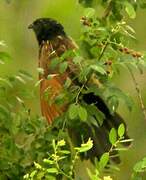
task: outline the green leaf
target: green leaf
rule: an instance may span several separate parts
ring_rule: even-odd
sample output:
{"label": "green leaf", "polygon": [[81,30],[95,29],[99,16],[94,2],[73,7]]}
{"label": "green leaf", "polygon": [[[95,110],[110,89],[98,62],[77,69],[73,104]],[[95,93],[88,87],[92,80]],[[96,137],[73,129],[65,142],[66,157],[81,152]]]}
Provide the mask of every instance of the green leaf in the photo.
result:
{"label": "green leaf", "polygon": [[61,141],[58,141],[57,145],[60,146],[65,146],[65,144],[66,144],[64,140],[59,140]]}
{"label": "green leaf", "polygon": [[91,8],[86,8],[84,11],[84,16],[86,16],[88,18],[93,17],[95,13],[95,9]]}
{"label": "green leaf", "polygon": [[69,108],[69,118],[71,119],[75,119],[78,115],[78,105],[74,104],[71,104]]}
{"label": "green leaf", "polygon": [[81,106],[79,106],[78,109],[78,114],[80,118],[82,121],[86,121],[87,119],[87,112],[85,108]]}
{"label": "green leaf", "polygon": [[63,154],[70,154],[71,152],[67,150],[60,150],[59,152]]}
{"label": "green leaf", "polygon": [[108,97],[107,102],[111,111],[114,112],[117,110],[119,103],[119,101],[118,96],[113,95],[113,96]]}
{"label": "green leaf", "polygon": [[98,65],[91,65],[90,68],[103,75],[107,73],[106,72],[103,67],[102,67]]}
{"label": "green leaf", "polygon": [[99,165],[100,169],[106,168],[105,167],[107,164],[109,160],[109,153],[104,153],[101,157],[99,163]]}
{"label": "green leaf", "polygon": [[10,60],[13,58],[6,52],[0,52],[0,61],[4,63],[5,61]]}
{"label": "green leaf", "polygon": [[15,75],[17,76],[14,76],[17,80],[24,84],[26,84],[26,82],[21,76]]}
{"label": "green leaf", "polygon": [[101,126],[105,118],[105,115],[94,105],[90,105],[86,107],[88,108],[87,109],[88,113],[92,116],[90,117],[96,117],[93,119],[94,118],[89,118],[91,119],[91,123],[95,124],[99,126]]}
{"label": "green leaf", "polygon": [[123,137],[123,136],[125,132],[125,127],[123,123],[119,125],[121,126],[118,127],[118,135],[120,138]]}
{"label": "green leaf", "polygon": [[115,128],[112,128],[110,131],[109,136],[109,140],[112,145],[114,145],[116,143],[117,139],[117,133]]}
{"label": "green leaf", "polygon": [[53,60],[52,58],[50,65],[50,69],[52,69],[52,70],[56,68],[56,67],[60,62],[60,58],[54,58]]}
{"label": "green leaf", "polygon": [[62,62],[59,67],[59,71],[60,73],[64,73],[66,70],[68,66],[68,64],[65,60],[65,62]]}
{"label": "green leaf", "polygon": [[35,162],[34,163],[34,164],[37,170],[38,169],[42,169],[42,166],[39,164]]}
{"label": "green leaf", "polygon": [[48,159],[44,159],[43,162],[47,163],[45,164],[50,164],[50,165],[54,164],[54,161]]}
{"label": "green leaf", "polygon": [[35,170],[31,172],[30,177],[31,178],[32,178],[37,174],[37,170]]}
{"label": "green leaf", "polygon": [[58,169],[56,168],[48,168],[47,171],[49,173],[53,173],[58,174]]}
{"label": "green leaf", "polygon": [[40,83],[44,80],[42,79],[41,79],[37,81],[34,86],[36,87],[40,85]]}
{"label": "green leaf", "polygon": [[93,147],[93,141],[89,138],[87,142],[88,143],[85,143],[81,144],[81,147],[75,147],[74,149],[81,153],[83,152],[87,152],[89,150]]}
{"label": "green leaf", "polygon": [[136,13],[134,8],[131,3],[130,3],[126,1],[125,4],[126,8],[125,6],[125,9],[130,18],[134,19],[136,17]]}

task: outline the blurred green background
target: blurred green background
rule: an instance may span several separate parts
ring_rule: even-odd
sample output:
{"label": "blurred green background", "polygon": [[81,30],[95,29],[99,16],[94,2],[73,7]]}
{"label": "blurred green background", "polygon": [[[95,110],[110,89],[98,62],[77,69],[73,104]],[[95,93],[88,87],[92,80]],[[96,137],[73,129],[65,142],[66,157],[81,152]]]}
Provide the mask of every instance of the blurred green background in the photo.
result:
{"label": "blurred green background", "polygon": [[[72,36],[72,37],[78,44],[81,30],[80,22],[80,18],[83,14],[84,8],[79,5],[77,0],[42,0],[44,1],[36,0],[12,0],[8,1],[0,0],[0,40],[4,40],[8,46],[3,49],[10,53],[13,59],[11,62],[0,66],[0,76],[13,74],[14,73],[21,69],[25,69],[33,75],[36,80],[38,75],[36,68],[38,63],[38,46],[33,32],[29,31],[27,27],[34,20],[39,17],[50,17],[56,19],[63,24],[68,35]],[[127,93],[133,97],[134,101],[134,106],[132,112],[129,112],[126,108],[124,104],[120,104],[119,110],[120,114],[125,118],[128,125],[129,133],[130,137],[134,139],[133,145],[128,152],[121,152],[121,156],[122,162],[120,166],[120,171],[116,173],[115,180],[126,180],[130,179],[130,174],[131,174],[133,165],[139,160],[146,156],[146,120],[144,120],[143,116],[135,90],[135,88],[127,70],[121,69],[120,75],[116,75],[113,79],[118,86]],[[146,45],[146,12],[143,10],[138,10],[136,19],[129,22],[131,26],[135,29],[138,41],[134,44],[132,43],[131,47],[140,50],[145,51]],[[140,75],[136,70],[135,75],[138,82],[142,91],[142,95],[146,106],[146,95],[145,91],[146,87],[145,81],[146,73]],[[40,108],[39,107],[39,95],[29,105],[33,112],[38,112]],[[81,167],[79,167],[79,171],[84,174]],[[87,179],[85,176],[85,180]]]}

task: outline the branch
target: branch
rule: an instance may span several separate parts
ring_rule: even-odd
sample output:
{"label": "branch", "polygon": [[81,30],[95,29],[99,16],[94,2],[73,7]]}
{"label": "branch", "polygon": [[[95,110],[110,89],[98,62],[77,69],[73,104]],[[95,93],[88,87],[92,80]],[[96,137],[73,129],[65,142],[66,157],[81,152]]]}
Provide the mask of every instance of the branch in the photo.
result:
{"label": "branch", "polygon": [[110,0],[110,2],[108,4],[107,8],[105,10],[102,18],[105,19],[109,16],[112,9],[112,0]]}
{"label": "branch", "polygon": [[146,120],[146,109],[144,105],[141,93],[141,91],[135,77],[132,71],[128,65],[127,67],[130,73],[135,86],[135,89],[137,93],[141,108],[142,111],[144,116],[145,122]]}

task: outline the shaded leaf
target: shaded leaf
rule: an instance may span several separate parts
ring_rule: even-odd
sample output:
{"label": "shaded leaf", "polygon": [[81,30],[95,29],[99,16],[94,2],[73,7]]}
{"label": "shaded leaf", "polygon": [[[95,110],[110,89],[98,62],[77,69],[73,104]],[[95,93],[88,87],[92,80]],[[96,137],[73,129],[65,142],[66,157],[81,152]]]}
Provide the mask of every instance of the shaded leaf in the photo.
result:
{"label": "shaded leaf", "polygon": [[87,112],[85,108],[81,106],[79,106],[78,109],[78,114],[80,118],[82,121],[86,121],[87,119]]}
{"label": "shaded leaf", "polygon": [[71,119],[75,119],[78,115],[78,105],[74,104],[71,104],[69,108],[69,118]]}

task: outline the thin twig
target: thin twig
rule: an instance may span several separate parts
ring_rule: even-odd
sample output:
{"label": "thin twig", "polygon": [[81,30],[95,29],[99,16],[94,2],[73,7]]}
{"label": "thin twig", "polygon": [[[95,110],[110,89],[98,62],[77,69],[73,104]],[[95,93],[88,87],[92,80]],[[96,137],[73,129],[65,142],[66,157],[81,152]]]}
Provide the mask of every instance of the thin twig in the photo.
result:
{"label": "thin twig", "polygon": [[100,61],[102,57],[103,56],[106,49],[109,43],[108,44],[108,40],[104,46],[104,48],[103,48],[101,53],[98,59],[98,61]]}
{"label": "thin twig", "polygon": [[135,86],[136,91],[137,93],[141,108],[141,109],[143,113],[145,121],[146,119],[146,109],[144,105],[141,93],[141,91],[135,77],[130,67],[128,65],[127,67],[130,73]]}
{"label": "thin twig", "polygon": [[84,83],[79,90],[76,97],[76,104],[78,104],[79,96],[85,86],[85,83]]}
{"label": "thin twig", "polygon": [[107,7],[104,12],[103,17],[103,19],[105,19],[109,16],[112,9],[112,0],[110,0]]}

